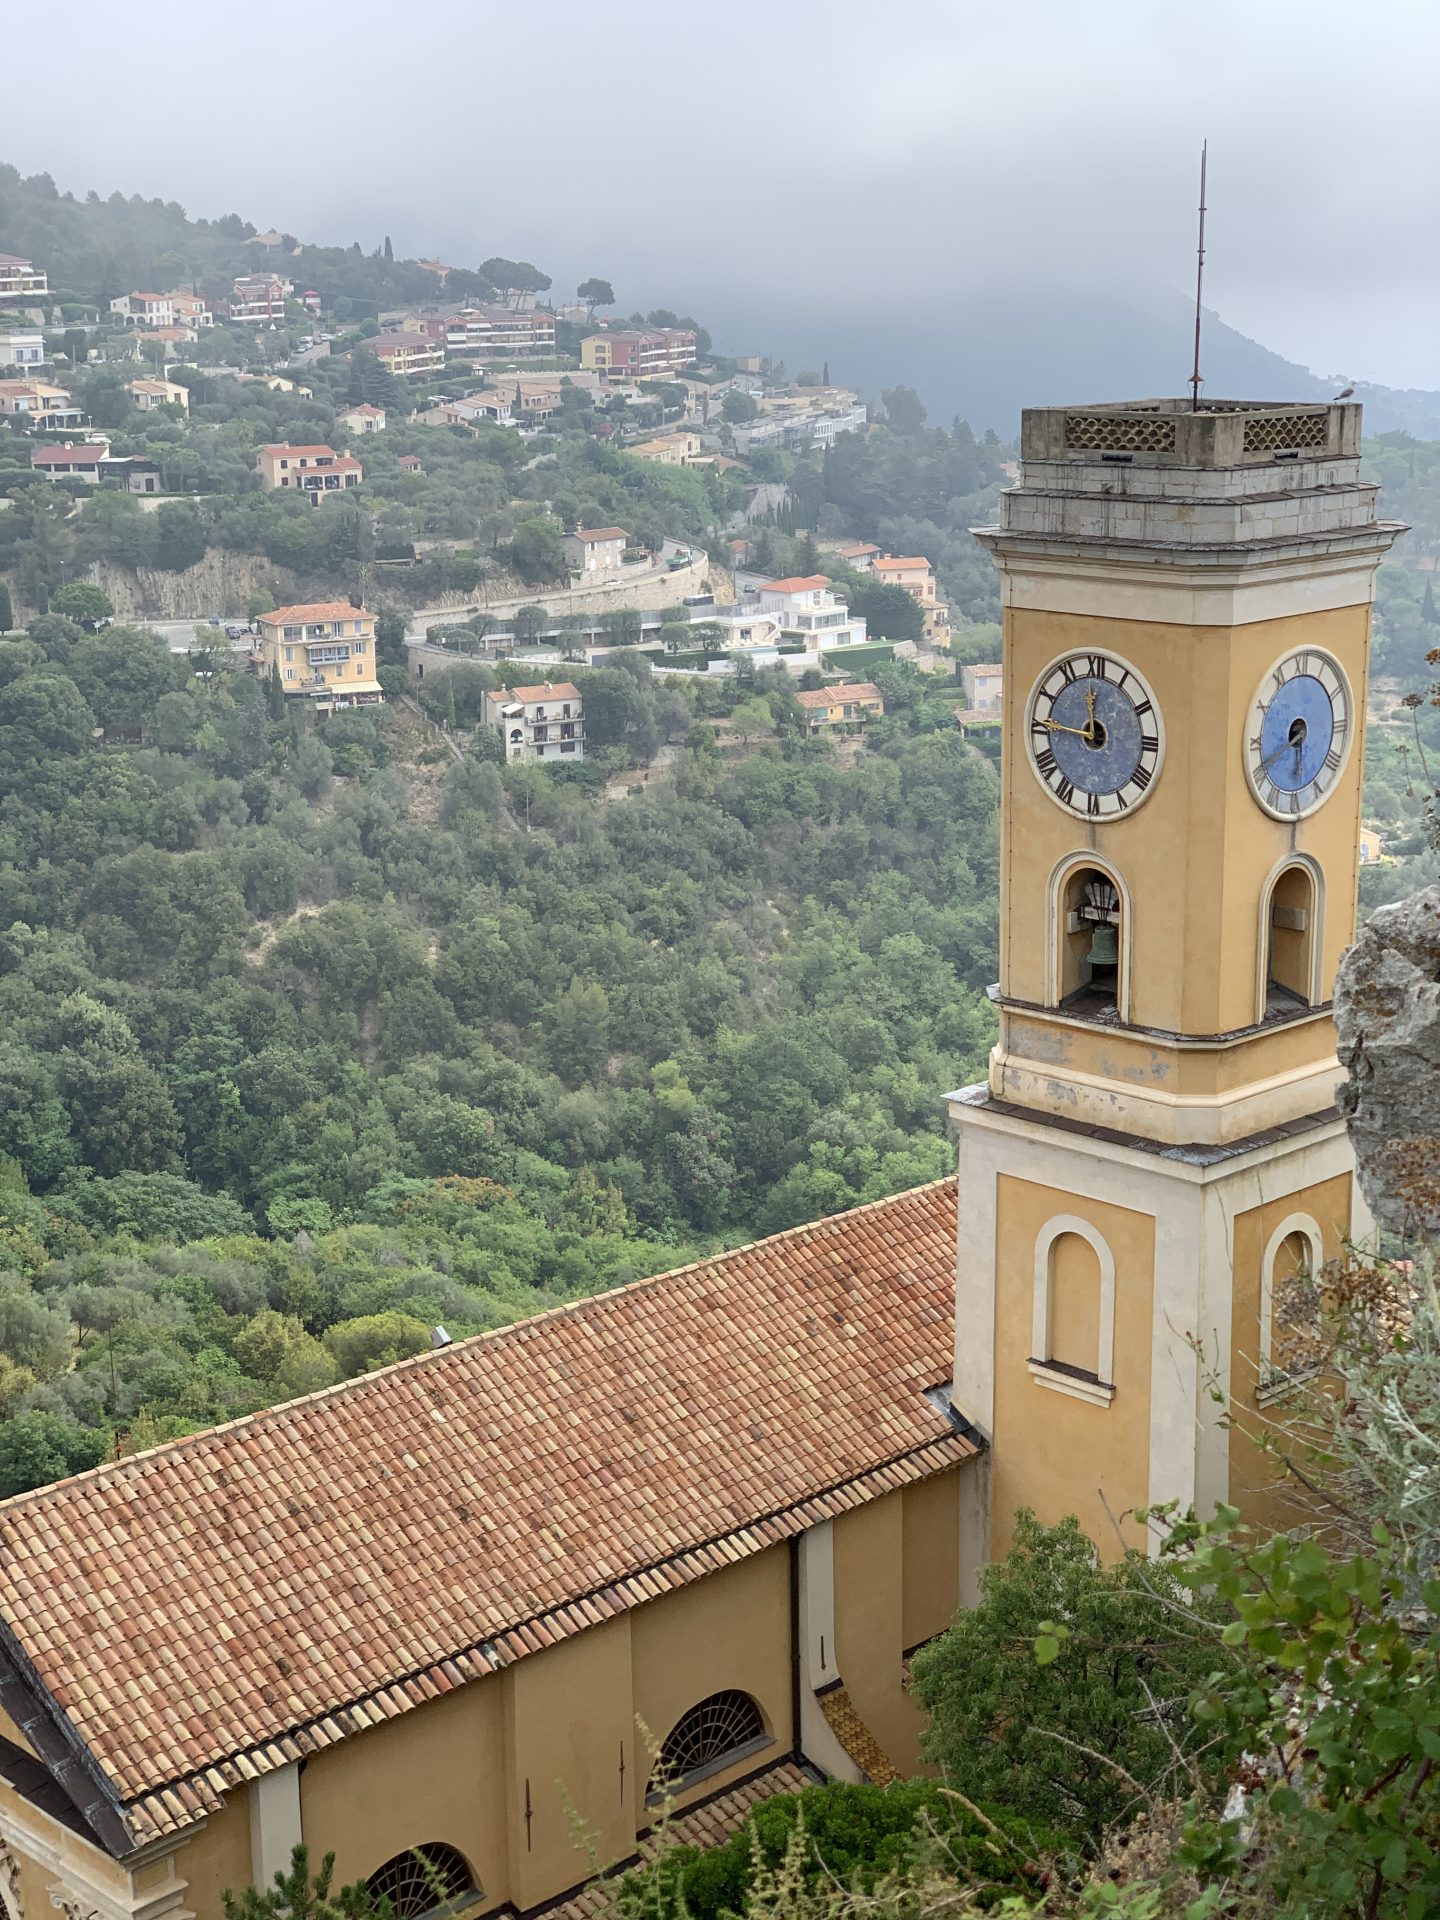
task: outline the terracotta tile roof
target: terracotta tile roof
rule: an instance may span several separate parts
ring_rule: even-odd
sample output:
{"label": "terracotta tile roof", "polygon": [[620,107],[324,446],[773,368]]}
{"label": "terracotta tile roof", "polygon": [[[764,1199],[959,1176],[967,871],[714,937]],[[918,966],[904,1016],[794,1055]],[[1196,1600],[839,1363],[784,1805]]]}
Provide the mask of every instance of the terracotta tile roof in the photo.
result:
{"label": "terracotta tile roof", "polygon": [[616,526],[596,529],[575,528],[573,537],[586,542],[611,541],[618,539],[623,541],[629,538],[627,531]]}
{"label": "terracotta tile roof", "polygon": [[511,700],[527,703],[559,699],[577,700],[581,697],[579,691],[571,682],[559,682],[497,690],[493,697],[499,699],[507,697]]}
{"label": "terracotta tile roof", "polygon": [[[668,1828],[669,1842],[704,1849],[721,1845],[734,1834],[754,1807],[779,1794],[796,1794],[824,1777],[792,1759],[787,1759],[707,1801],[672,1817]],[[618,1876],[652,1859],[660,1837],[651,1831],[639,1842],[637,1857],[601,1873],[580,1892],[545,1911],[544,1920],[604,1920],[613,1910],[615,1891],[613,1883]]]}
{"label": "terracotta tile roof", "polygon": [[895,570],[913,570],[920,567],[929,570],[931,563],[923,556],[916,557],[901,557],[879,558],[874,563],[874,571],[881,572]]}
{"label": "terracotta tile roof", "polygon": [[826,576],[817,575],[801,577],[791,577],[764,583],[761,591],[775,593],[794,593],[821,589],[830,586],[830,579]]}
{"label": "terracotta tile roof", "polygon": [[536,1317],[0,1504],[0,1619],[62,1714],[72,1753],[111,1781],[136,1844],[218,1808],[223,1792],[886,1493],[972,1459],[977,1448],[926,1396],[951,1374],[954,1181],[942,1181]]}
{"label": "terracotta tile roof", "polygon": [[324,443],[311,444],[266,443],[258,450],[276,457],[317,457],[340,458],[335,449]]}
{"label": "terracotta tile roof", "polygon": [[845,683],[819,689],[802,691],[796,694],[797,702],[806,709],[824,709],[834,705],[866,700],[879,701],[883,698],[878,687],[872,683]]}
{"label": "terracotta tile roof", "polygon": [[842,1683],[818,1695],[822,1713],[848,1755],[860,1769],[866,1780],[878,1786],[885,1786],[902,1777],[864,1721]]}
{"label": "terracotta tile roof", "polygon": [[106,457],[109,451],[108,443],[87,443],[74,445],[33,447],[31,456],[32,466],[67,465],[85,465],[94,464]]}
{"label": "terracotta tile roof", "polygon": [[356,607],[348,603],[331,602],[296,604],[258,616],[259,625],[274,625],[314,623],[338,620],[367,619],[371,617],[364,607]]}

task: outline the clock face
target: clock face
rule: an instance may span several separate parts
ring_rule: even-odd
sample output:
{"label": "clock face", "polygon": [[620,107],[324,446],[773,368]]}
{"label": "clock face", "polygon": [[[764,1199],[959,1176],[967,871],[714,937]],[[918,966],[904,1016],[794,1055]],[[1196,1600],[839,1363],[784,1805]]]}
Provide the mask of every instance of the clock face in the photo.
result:
{"label": "clock face", "polygon": [[1081,653],[1061,656],[1043,671],[1031,692],[1026,718],[1027,747],[1033,770],[1054,799],[1072,813],[1093,819],[1111,819],[1135,810],[1145,799],[1163,765],[1164,733],[1160,712],[1148,685],[1136,669],[1110,653]]}
{"label": "clock face", "polygon": [[1345,766],[1353,732],[1350,688],[1341,666],[1327,654],[1314,649],[1301,649],[1284,656],[1264,677],[1252,703],[1246,731],[1245,762],[1248,780],[1258,804],[1275,818],[1294,819],[1310,813],[1325,800]]}

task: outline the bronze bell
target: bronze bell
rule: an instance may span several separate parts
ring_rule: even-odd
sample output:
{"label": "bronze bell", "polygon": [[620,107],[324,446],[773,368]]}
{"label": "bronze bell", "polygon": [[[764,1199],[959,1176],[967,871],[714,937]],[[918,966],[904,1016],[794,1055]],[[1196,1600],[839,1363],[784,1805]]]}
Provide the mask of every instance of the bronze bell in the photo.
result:
{"label": "bronze bell", "polygon": [[1116,927],[1105,921],[1095,927],[1092,935],[1089,959],[1092,967],[1117,967],[1119,962],[1118,937]]}

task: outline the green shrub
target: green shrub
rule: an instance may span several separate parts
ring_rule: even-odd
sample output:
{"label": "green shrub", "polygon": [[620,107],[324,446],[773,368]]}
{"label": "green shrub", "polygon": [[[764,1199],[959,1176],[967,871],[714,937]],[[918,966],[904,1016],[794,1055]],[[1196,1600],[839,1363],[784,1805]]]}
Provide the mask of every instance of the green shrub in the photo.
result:
{"label": "green shrub", "polygon": [[644,1912],[652,1920],[719,1920],[742,1913],[757,1865],[779,1867],[797,1822],[803,1820],[811,1886],[831,1881],[868,1890],[887,1873],[910,1860],[920,1834],[937,1834],[958,1879],[979,1889],[981,1906],[995,1904],[1007,1895],[1037,1887],[1039,1855],[1059,1850],[1053,1835],[994,1810],[972,1811],[937,1782],[916,1780],[883,1787],[833,1782],[770,1798],[757,1806],[727,1843],[705,1850],[680,1845],[663,1852],[651,1866],[625,1875],[618,1894],[621,1912]]}

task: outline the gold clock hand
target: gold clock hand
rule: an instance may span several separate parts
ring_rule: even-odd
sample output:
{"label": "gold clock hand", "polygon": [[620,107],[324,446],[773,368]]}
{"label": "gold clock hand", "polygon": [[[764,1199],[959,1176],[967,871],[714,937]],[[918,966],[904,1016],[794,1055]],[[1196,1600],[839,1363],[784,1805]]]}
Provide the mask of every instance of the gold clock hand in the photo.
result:
{"label": "gold clock hand", "polygon": [[1048,731],[1070,734],[1087,740],[1092,736],[1090,727],[1081,728],[1065,725],[1047,719],[1040,724]]}

